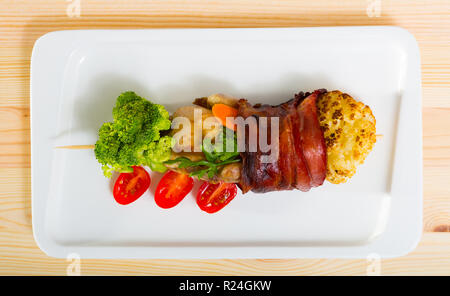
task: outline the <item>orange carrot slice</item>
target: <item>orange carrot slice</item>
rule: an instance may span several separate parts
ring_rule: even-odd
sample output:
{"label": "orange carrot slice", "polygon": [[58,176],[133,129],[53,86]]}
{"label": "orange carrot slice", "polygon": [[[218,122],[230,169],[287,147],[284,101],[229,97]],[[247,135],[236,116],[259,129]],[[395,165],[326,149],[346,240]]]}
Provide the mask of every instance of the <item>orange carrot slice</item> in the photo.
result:
{"label": "orange carrot slice", "polygon": [[212,110],[213,115],[219,119],[223,125],[232,130],[236,130],[236,126],[234,124],[229,126],[227,125],[226,120],[227,117],[236,117],[238,114],[238,110],[234,108],[224,104],[217,104],[213,105]]}

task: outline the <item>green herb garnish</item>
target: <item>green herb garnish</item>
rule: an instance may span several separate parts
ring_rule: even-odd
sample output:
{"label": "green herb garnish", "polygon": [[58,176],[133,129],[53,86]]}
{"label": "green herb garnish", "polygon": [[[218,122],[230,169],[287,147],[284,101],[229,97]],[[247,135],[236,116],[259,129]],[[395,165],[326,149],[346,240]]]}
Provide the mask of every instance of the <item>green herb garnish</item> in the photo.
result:
{"label": "green herb garnish", "polygon": [[[237,150],[237,142],[236,135],[230,132],[228,133],[233,134],[232,139],[230,136],[228,139],[232,141],[233,151],[227,152],[227,135],[225,126],[222,132],[222,141],[213,145],[210,141],[203,141],[202,150],[205,156],[206,160],[192,161],[186,157],[179,157],[175,159],[166,161],[165,164],[171,164],[178,163],[179,168],[197,167],[201,168],[190,173],[189,175],[199,178],[203,177],[206,174],[210,180],[218,173],[218,168],[221,166],[232,163],[240,162],[239,152]],[[220,146],[224,149],[219,149]]]}

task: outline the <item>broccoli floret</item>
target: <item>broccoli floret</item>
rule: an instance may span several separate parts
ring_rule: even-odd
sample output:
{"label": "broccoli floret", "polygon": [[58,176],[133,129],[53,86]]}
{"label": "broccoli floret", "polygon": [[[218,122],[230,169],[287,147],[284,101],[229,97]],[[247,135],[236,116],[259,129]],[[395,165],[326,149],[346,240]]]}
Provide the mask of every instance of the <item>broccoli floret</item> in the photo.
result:
{"label": "broccoli floret", "polygon": [[148,166],[158,171],[162,171],[166,168],[161,164],[170,158],[172,143],[172,138],[168,136],[161,137],[160,132],[166,130],[170,129],[171,124],[167,110],[162,105],[154,104],[135,94],[134,92],[129,91],[121,94],[117,99],[116,105],[113,109],[113,122],[108,122],[103,124],[99,131],[99,138],[95,146],[95,154],[98,161],[103,165],[103,169],[105,176],[111,177],[112,171],[125,172],[133,171],[131,166],[140,165]]}
{"label": "broccoli floret", "polygon": [[172,140],[172,136],[164,136],[157,142],[153,142],[148,145],[141,155],[142,155],[143,159],[143,163],[147,164],[152,170],[160,172],[166,172],[166,167],[161,163],[164,161],[169,160],[171,154]]}

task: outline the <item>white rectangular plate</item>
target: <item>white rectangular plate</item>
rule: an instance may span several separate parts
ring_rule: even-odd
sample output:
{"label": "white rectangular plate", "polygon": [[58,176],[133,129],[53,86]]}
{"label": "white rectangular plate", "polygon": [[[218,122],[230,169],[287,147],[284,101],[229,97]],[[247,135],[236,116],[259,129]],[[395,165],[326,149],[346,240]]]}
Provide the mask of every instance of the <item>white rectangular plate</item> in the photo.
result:
{"label": "white rectangular plate", "polygon": [[[36,41],[32,56],[31,76],[32,168],[32,207],[34,236],[40,248],[50,256],[62,257],[74,252],[85,258],[363,258],[371,254],[387,257],[401,256],[412,250],[419,241],[422,227],[422,149],[420,63],[417,42],[407,31],[394,27],[324,27],[318,28],[246,29],[110,30],[64,31],[46,34]],[[292,191],[239,195],[224,209],[213,215],[202,212],[197,206],[193,195],[187,196],[175,209],[161,210],[155,203],[152,195],[161,175],[153,173],[150,191],[129,206],[118,205],[113,199],[111,189],[112,181],[104,177],[92,150],[53,149],[58,145],[94,144],[101,123],[112,120],[112,108],[118,95],[123,91],[130,90],[173,111],[179,106],[190,103],[196,98],[219,92],[246,98],[251,102],[280,104],[300,91],[311,91],[318,88],[339,89],[370,106],[377,120],[377,133],[383,135],[365,162],[349,182],[339,185],[326,184],[307,193]]]}

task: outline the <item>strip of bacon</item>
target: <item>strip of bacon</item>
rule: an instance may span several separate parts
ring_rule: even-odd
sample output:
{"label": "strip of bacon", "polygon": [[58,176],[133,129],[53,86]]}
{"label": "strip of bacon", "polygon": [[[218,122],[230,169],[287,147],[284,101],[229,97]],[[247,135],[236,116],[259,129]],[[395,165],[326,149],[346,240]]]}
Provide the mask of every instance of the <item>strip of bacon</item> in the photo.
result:
{"label": "strip of bacon", "polygon": [[[239,111],[238,115],[247,118],[251,116],[255,117],[258,123],[260,117],[279,117],[279,135],[278,139],[279,155],[277,161],[270,163],[262,163],[261,156],[270,154],[270,152],[264,153],[258,148],[257,152],[249,152],[248,127],[246,131],[245,144],[246,151],[241,153],[243,162],[239,186],[244,193],[251,191],[259,193],[274,191],[298,189],[302,191],[309,191],[311,187],[320,186],[324,181],[326,174],[326,148],[323,136],[317,117],[317,109],[315,103],[317,96],[325,90],[319,90],[311,94],[300,93],[293,99],[285,103],[276,106],[260,105],[251,106],[246,100],[242,99],[238,102]],[[270,132],[270,120],[268,128]]]}
{"label": "strip of bacon", "polygon": [[304,158],[305,158],[311,178],[311,186],[316,187],[322,185],[326,176],[327,159],[326,146],[323,135],[317,115],[316,99],[324,91],[320,90],[316,90],[304,100],[301,103],[297,108],[300,120],[300,137],[302,144]]}

